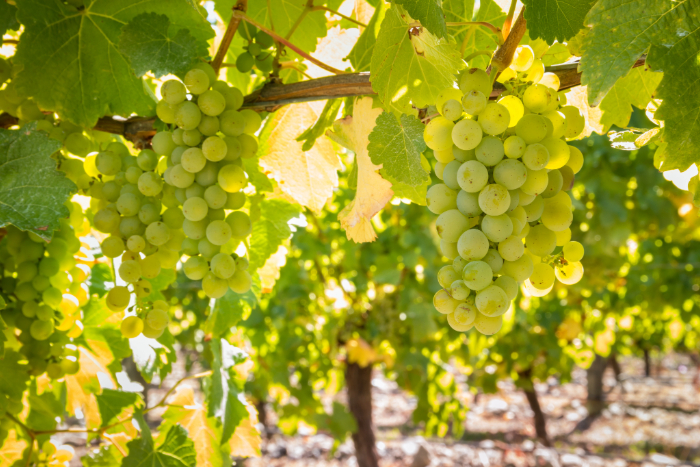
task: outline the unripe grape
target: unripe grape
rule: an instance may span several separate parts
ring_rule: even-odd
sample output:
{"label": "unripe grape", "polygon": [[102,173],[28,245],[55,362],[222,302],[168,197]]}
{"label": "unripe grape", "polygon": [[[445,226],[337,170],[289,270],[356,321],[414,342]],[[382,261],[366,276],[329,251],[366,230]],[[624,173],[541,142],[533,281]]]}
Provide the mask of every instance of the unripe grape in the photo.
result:
{"label": "unripe grape", "polygon": [[165,100],[160,100],[156,105],[156,113],[159,119],[165,123],[172,124],[176,122],[177,112],[180,104],[176,105],[172,105],[168,104]]}
{"label": "unripe grape", "polygon": [[142,320],[137,316],[127,316],[122,322],[120,328],[121,332],[124,337],[129,339],[134,338],[140,335],[143,330],[144,324]]}
{"label": "unripe grape", "polygon": [[190,93],[195,94],[201,94],[205,92],[209,87],[209,77],[205,71],[196,68],[189,70],[185,76],[184,82],[188,89]]}
{"label": "unripe grape", "polygon": [[439,312],[443,314],[448,314],[453,313],[460,302],[451,297],[447,291],[441,288],[434,296],[433,301],[434,308]]}
{"label": "unripe grape", "polygon": [[487,253],[489,249],[489,241],[482,231],[475,229],[470,229],[462,233],[457,243],[458,252],[461,258],[468,261],[481,260]]}
{"label": "unripe grape", "polygon": [[111,236],[102,241],[101,247],[103,254],[107,257],[111,258],[115,258],[119,256],[124,252],[125,246],[123,240],[120,238],[115,236]]}
{"label": "unripe grape", "polygon": [[481,114],[480,112],[478,122],[484,133],[494,136],[505,132],[510,123],[510,115],[506,107],[497,103],[489,103]]}
{"label": "unripe grape", "polygon": [[534,53],[531,47],[526,45],[521,45],[517,47],[510,66],[514,71],[522,72],[528,70],[532,65],[535,59]]}
{"label": "unripe grape", "polygon": [[465,284],[472,290],[479,291],[485,288],[491,284],[493,277],[493,273],[491,267],[486,263],[482,261],[472,261],[465,266],[462,275]]}
{"label": "unripe grape", "polygon": [[95,164],[100,173],[104,175],[116,175],[121,168],[122,163],[121,159],[118,155],[111,151],[103,151],[98,153],[95,160]]}
{"label": "unripe grape", "polygon": [[235,273],[236,269],[236,264],[234,259],[230,255],[223,253],[219,253],[214,256],[211,261],[211,270],[213,274],[222,279],[228,279]]}
{"label": "unripe grape", "polygon": [[472,68],[461,73],[459,80],[459,87],[462,92],[466,94],[474,90],[481,92],[485,96],[489,97],[492,89],[492,82],[491,78],[484,70],[477,68]]}
{"label": "unripe grape", "polygon": [[474,116],[480,114],[486,107],[488,100],[486,96],[481,92],[477,90],[474,90],[469,92],[464,95],[461,102],[464,110],[467,114]]}
{"label": "unripe grape", "polygon": [[180,81],[174,80],[167,80],[161,87],[161,94],[164,100],[169,104],[174,105],[178,104],[182,102],[186,99],[186,93],[187,91],[185,87]]}
{"label": "unripe grape", "polygon": [[31,323],[30,330],[30,334],[35,340],[39,341],[43,341],[49,338],[53,334],[54,330],[54,325],[53,321],[37,320]]}
{"label": "unripe grape", "polygon": [[452,148],[452,135],[455,124],[442,116],[431,119],[424,129],[424,140],[427,146],[435,151],[443,151]]}
{"label": "unripe grape", "polygon": [[443,184],[436,184],[429,188],[426,197],[427,208],[433,213],[438,215],[450,209],[455,209],[457,206],[457,193]]}
{"label": "unripe grape", "polygon": [[509,95],[502,98],[498,100],[498,104],[503,105],[508,111],[510,116],[510,120],[508,125],[509,129],[515,127],[524,114],[524,107],[521,101],[517,96]]}
{"label": "unripe grape", "polygon": [[168,312],[160,308],[155,308],[150,310],[146,316],[145,323],[151,328],[157,331],[164,329],[167,325],[169,321],[169,317]]}

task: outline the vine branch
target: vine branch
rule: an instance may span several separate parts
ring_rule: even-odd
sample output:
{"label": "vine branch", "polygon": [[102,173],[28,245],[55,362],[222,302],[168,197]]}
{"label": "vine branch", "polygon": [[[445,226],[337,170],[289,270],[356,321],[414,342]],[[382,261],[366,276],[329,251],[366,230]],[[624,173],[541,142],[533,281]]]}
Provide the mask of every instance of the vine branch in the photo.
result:
{"label": "vine branch", "polygon": [[527,27],[525,17],[524,18],[525,7],[523,7],[517,19],[510,32],[502,45],[500,45],[494,54],[488,69],[495,68],[495,73],[496,75],[508,67],[511,63],[515,52],[521,40],[525,33]]}
{"label": "vine branch", "polygon": [[235,12],[241,12],[245,13],[247,10],[247,0],[239,0],[233,8],[233,13],[223,38],[217,50],[217,52],[211,64],[215,71],[218,73],[226,55],[240,23],[241,17],[235,14]]}
{"label": "vine branch", "polygon": [[503,38],[507,38],[510,32],[514,14],[517,2],[517,0],[511,0],[511,4],[505,21],[502,29],[503,31]]}

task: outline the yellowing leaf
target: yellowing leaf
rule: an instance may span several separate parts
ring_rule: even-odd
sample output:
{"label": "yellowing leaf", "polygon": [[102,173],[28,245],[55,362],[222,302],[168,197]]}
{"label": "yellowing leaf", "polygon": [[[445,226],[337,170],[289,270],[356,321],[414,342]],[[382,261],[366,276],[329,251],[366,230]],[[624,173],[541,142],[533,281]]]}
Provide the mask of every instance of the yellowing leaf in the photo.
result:
{"label": "yellowing leaf", "polygon": [[236,429],[229,442],[232,457],[247,457],[260,456],[261,440],[260,432],[254,427],[257,423],[257,413],[251,404],[247,406],[250,418],[242,420]]}
{"label": "yellowing leaf", "polygon": [[383,166],[373,164],[368,153],[369,135],[376,123],[376,119],[382,112],[382,108],[372,109],[373,98],[367,97],[355,99],[353,115],[337,121],[334,125],[334,132],[330,132],[328,136],[336,141],[354,151],[358,168],[357,190],[355,197],[351,203],[342,210],[338,216],[342,226],[346,231],[348,238],[358,243],[374,241],[377,236],[369,220],[376,215],[393,196],[392,184],[381,177],[377,171]]}
{"label": "yellowing leaf", "polygon": [[280,245],[276,253],[275,253],[268,258],[263,267],[258,270],[258,273],[261,279],[262,293],[270,293],[276,281],[280,276],[280,270],[286,263],[286,258],[288,251],[286,247]]}
{"label": "yellowing leaf", "polygon": [[78,347],[79,352],[78,361],[81,369],[74,375],[66,375],[65,380],[67,392],[66,405],[69,413],[74,414],[77,408],[85,414],[87,428],[98,428],[101,422],[95,394],[101,392],[101,387],[98,375],[104,380],[111,381],[113,389],[117,387],[115,382],[106,366],[112,361],[112,356],[105,343],[105,347],[94,354],[83,347]]}
{"label": "yellowing leaf", "polygon": [[302,142],[295,141],[298,136],[315,123],[323,107],[323,102],[318,103],[305,103],[290,105],[278,110],[267,123],[260,136],[262,142],[260,164],[266,172],[270,172],[282,190],[300,204],[317,212],[321,211],[326,202],[333,195],[333,190],[338,184],[337,170],[342,169],[342,164],[334,150],[331,142],[324,138],[318,139],[313,147],[307,152],[302,151]]}
{"label": "yellowing leaf", "polygon": [[[12,430],[2,444],[0,451],[0,467],[9,467],[22,458],[23,451],[28,447],[28,443],[24,440],[17,437],[17,432]],[[17,429],[21,429],[18,426]]]}
{"label": "yellowing leaf", "polygon": [[602,111],[599,107],[590,107],[588,103],[588,97],[587,86],[582,85],[570,89],[566,94],[567,104],[578,108],[581,112],[585,119],[586,123],[585,127],[578,139],[590,136],[594,132],[600,134],[605,134],[609,128],[609,124],[607,127],[601,123]]}
{"label": "yellowing leaf", "polygon": [[[359,30],[355,28],[347,29],[342,29],[339,25],[328,30],[328,34],[319,41],[315,51],[312,56],[322,62],[336,69],[343,70],[350,66],[350,63],[344,60],[349,54],[356,42],[360,34]],[[306,73],[313,78],[317,78],[332,75],[332,73],[307,60],[303,63],[308,67]]]}
{"label": "yellowing leaf", "polygon": [[366,0],[355,0],[355,15],[357,20],[365,24],[369,23],[374,13],[375,8],[370,5]]}
{"label": "yellowing leaf", "polygon": [[371,345],[361,338],[350,339],[346,344],[346,348],[348,355],[348,359],[350,363],[356,363],[361,367],[366,367],[372,363],[377,359],[377,354]]}

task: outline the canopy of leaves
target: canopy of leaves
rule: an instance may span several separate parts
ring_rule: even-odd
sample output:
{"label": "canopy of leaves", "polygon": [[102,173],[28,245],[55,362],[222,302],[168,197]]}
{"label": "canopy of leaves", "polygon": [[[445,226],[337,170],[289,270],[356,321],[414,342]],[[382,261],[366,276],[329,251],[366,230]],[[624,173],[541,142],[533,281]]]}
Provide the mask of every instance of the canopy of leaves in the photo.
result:
{"label": "canopy of leaves", "polygon": [[187,430],[179,425],[172,426],[165,434],[164,439],[160,445],[156,446],[150,432],[143,419],[141,419],[142,437],[128,442],[129,455],[122,459],[122,467],[137,467],[145,465],[156,467],[196,467],[197,463],[197,455],[193,441],[189,438]]}
{"label": "canopy of leaves", "polygon": [[563,42],[575,36],[584,26],[584,19],[596,0],[581,0],[577,1],[557,0],[524,0],[526,18],[531,37],[544,39],[549,45],[556,41]]}

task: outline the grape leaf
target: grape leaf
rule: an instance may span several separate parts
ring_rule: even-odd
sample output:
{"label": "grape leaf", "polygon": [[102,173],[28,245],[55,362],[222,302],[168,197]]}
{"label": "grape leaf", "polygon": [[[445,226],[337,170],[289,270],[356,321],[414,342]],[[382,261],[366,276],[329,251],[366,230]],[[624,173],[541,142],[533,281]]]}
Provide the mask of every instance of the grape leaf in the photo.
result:
{"label": "grape leaf", "polygon": [[261,169],[259,163],[259,152],[256,157],[244,158],[243,161],[243,166],[245,171],[248,176],[248,181],[256,188],[256,193],[269,192],[273,191],[274,189],[272,182]]}
{"label": "grape leaf", "polygon": [[457,72],[464,67],[459,51],[454,44],[445,39],[438,39],[423,28],[410,28],[395,5],[387,11],[372,55],[370,80],[374,91],[378,94],[385,107],[398,116],[404,113],[412,113],[411,103],[417,107],[426,107],[434,103],[439,93],[453,86]]}
{"label": "grape leaf", "polygon": [[99,411],[95,395],[101,391],[100,376],[110,382],[112,386],[116,388],[116,380],[110,373],[107,367],[113,360],[112,354],[106,346],[89,350],[82,346],[78,346],[78,361],[80,368],[76,375],[65,375],[66,395],[65,401],[67,413],[74,414],[79,408],[85,415],[85,420],[87,428],[96,428],[100,426]]}
{"label": "grape leaf", "polygon": [[257,413],[252,405],[247,406],[248,415],[245,419],[241,420],[228,443],[228,447],[232,455],[238,457],[249,457],[260,456],[261,449],[261,437],[259,432],[255,426],[257,423]]}
{"label": "grape leaf", "polygon": [[392,184],[392,188],[395,198],[403,199],[407,199],[416,204],[422,205],[426,205],[427,190],[431,183],[430,181],[425,182],[425,183],[415,187],[410,186],[404,183],[397,182]]}
{"label": "grape leaf", "polygon": [[19,3],[18,18],[25,28],[15,56],[15,63],[22,67],[15,81],[19,92],[34,98],[41,108],[58,112],[61,116],[79,125],[91,127],[106,113],[127,116],[133,113],[144,115],[153,114],[155,102],[141,80],[134,75],[128,60],[118,49],[121,28],[138,14],[154,11],[166,11],[173,27],[177,29],[187,28],[197,40],[206,40],[214,36],[213,29],[192,2],[185,0],[154,0],[146,2],[138,0],[125,0],[118,2],[110,0],[89,0],[82,10],[51,0],[26,0]]}
{"label": "grape leaf", "polygon": [[388,5],[382,1],[375,10],[369,22],[355,44],[348,57],[355,71],[369,71],[370,67],[372,53],[376,44],[376,39],[379,33],[381,24],[383,21]]}
{"label": "grape leaf", "polygon": [[636,107],[640,109],[645,109],[658,85],[663,75],[648,70],[643,67],[632,68],[626,76],[618,80],[602,101],[599,107],[603,112],[600,122],[607,126],[616,125],[621,128],[627,127],[633,110],[632,106]]}
{"label": "grape leaf", "polygon": [[[274,29],[276,33],[291,40],[294,44],[306,52],[314,52],[319,38],[325,37],[327,32],[326,19],[323,11],[305,11],[305,3],[297,0],[270,0],[249,2],[247,15],[267,28]],[[302,13],[306,15],[301,26],[296,28],[291,37],[286,37]]]}
{"label": "grape leaf", "polygon": [[[498,27],[502,26],[507,16],[499,5],[492,0],[481,0],[476,15],[474,15],[474,0],[444,0],[443,5],[443,10],[446,16],[446,22],[469,22],[474,21],[487,22]],[[498,38],[491,30],[475,25],[465,25],[451,28],[450,31],[463,49],[463,56],[467,56],[478,51],[486,50],[491,51],[495,50],[498,45]],[[489,61],[489,55],[478,55],[469,61],[469,66],[485,68]]]}
{"label": "grape leaf", "polygon": [[[597,106],[619,78],[625,76],[638,58],[653,44],[666,47],[695,29],[686,18],[697,16],[695,2],[687,0],[676,2],[649,0],[630,2],[626,0],[600,0],[593,7],[586,18],[586,22],[591,28],[585,39],[583,55],[579,67],[582,73],[581,82],[589,87],[589,103]],[[682,41],[678,44],[683,48],[686,43]]]}
{"label": "grape leaf", "polygon": [[142,419],[139,424],[142,429],[142,437],[131,441],[127,444],[129,453],[122,461],[121,467],[139,467],[146,465],[153,467],[193,467],[198,466],[197,458],[198,454],[195,450],[195,445],[192,440],[188,438],[188,432],[180,425],[171,426],[165,435],[162,443],[157,448],[146,424]]}
{"label": "grape leaf", "polygon": [[171,24],[167,16],[154,13],[144,13],[135,17],[122,28],[122,33],[119,39],[119,49],[129,60],[137,76],[141,77],[151,70],[157,78],[167,74],[174,74],[182,78],[198,58],[208,56],[206,41],[197,39],[191,35],[188,29],[178,29]]}
{"label": "grape leaf", "polygon": [[63,204],[78,187],[56,169],[56,163],[50,156],[61,147],[61,143],[48,137],[45,132],[37,131],[35,122],[18,130],[10,130],[0,129],[0,227],[11,223],[22,230],[31,231],[48,241],[60,226],[59,219],[69,217],[69,210]]}
{"label": "grape leaf", "polygon": [[[77,341],[94,352],[106,355],[107,367],[114,375],[121,370],[121,360],[131,354],[128,340],[121,335],[120,326],[122,317],[110,311],[102,300],[91,299],[83,308],[83,333]],[[112,357],[109,364],[110,353]]]}
{"label": "grape leaf", "polygon": [[92,449],[84,456],[80,458],[85,467],[113,467],[120,465],[122,456],[114,445],[104,445],[96,449]]}
{"label": "grape leaf", "polygon": [[311,149],[315,143],[317,139],[323,135],[328,127],[332,125],[338,113],[342,101],[339,99],[328,99],[323,109],[315,123],[295,139],[298,141],[303,141],[302,150],[307,151]]}
{"label": "grape leaf", "polygon": [[16,18],[17,7],[8,3],[5,1],[0,1],[0,38],[5,34],[7,30],[15,30],[19,28],[19,24]]}
{"label": "grape leaf", "polygon": [[372,109],[373,99],[366,97],[360,99],[356,99],[353,108],[353,115],[337,121],[334,125],[334,131],[328,133],[330,137],[340,144],[354,151],[357,170],[357,188],[353,201],[344,208],[338,216],[342,226],[346,231],[347,237],[357,243],[361,243],[375,240],[377,236],[370,221],[391,199],[394,193],[390,182],[382,178],[377,171],[381,167],[373,163],[368,152],[369,136],[382,112],[381,108]]}
{"label": "grape leaf", "polygon": [[[349,68],[347,61],[347,57],[352,50],[359,37],[360,33],[357,28],[343,29],[339,25],[328,29],[326,36],[319,40],[314,53],[312,54],[314,58],[334,68],[341,70],[345,70]],[[303,64],[306,68],[306,74],[312,78],[318,78],[333,75],[333,73],[306,59]]]}
{"label": "grape leaf", "polygon": [[231,327],[236,325],[242,318],[245,311],[245,303],[240,295],[229,289],[224,296],[216,300],[214,307],[203,327],[204,333],[213,333],[214,337],[219,337],[225,334]]}
{"label": "grape leaf", "polygon": [[443,12],[439,0],[393,0],[393,3],[401,5],[414,20],[418,21],[435,36],[439,38],[443,38],[447,36],[447,29]]}
{"label": "grape leaf", "polygon": [[26,365],[18,362],[25,359],[20,354],[10,349],[6,349],[4,358],[0,359],[0,375],[3,375],[0,379],[0,393],[14,400],[20,400],[29,380],[28,369]]}
{"label": "grape leaf", "polygon": [[244,351],[230,344],[225,339],[214,339],[211,344],[214,358],[212,382],[210,390],[210,397],[208,401],[209,409],[209,416],[215,415],[221,419],[223,426],[222,431],[221,444],[227,443],[242,420],[248,418],[247,403],[235,381],[231,378],[229,370],[234,366],[247,360],[248,356]]}
{"label": "grape leaf", "polygon": [[96,294],[100,297],[104,296],[113,285],[114,281],[111,267],[105,263],[97,263],[92,266],[88,280],[90,294]]}
{"label": "grape leaf", "polygon": [[63,402],[61,398],[62,388],[59,384],[54,385],[54,390],[45,390],[40,394],[37,393],[37,385],[35,379],[30,386],[27,401],[30,410],[26,420],[27,425],[38,431],[45,431],[54,430],[57,425],[56,419],[62,415],[64,411]]}
{"label": "grape leaf", "polygon": [[[26,465],[30,463],[25,461],[29,456],[27,448],[28,448],[29,444],[26,440],[18,436],[18,430],[12,430],[2,444],[0,451],[0,466],[6,467]],[[21,464],[17,461],[22,461]]]}
{"label": "grape leaf", "polygon": [[144,301],[164,300],[164,296],[161,292],[176,281],[176,273],[174,269],[162,269],[156,277],[152,279],[147,279],[150,283],[152,287],[151,293],[146,297],[143,298]]}
{"label": "grape leaf", "polygon": [[284,245],[280,245],[277,251],[270,256],[262,267],[258,269],[258,274],[261,284],[261,293],[271,293],[275,283],[280,277],[280,269],[286,264],[287,256],[289,251]]}
{"label": "grape leaf", "polygon": [[[325,138],[318,139],[312,149],[303,152],[303,144],[294,140],[317,120],[322,108],[323,103],[300,103],[286,106],[274,113],[268,120],[260,134],[260,165],[267,172],[271,173],[282,191],[303,206],[308,207],[314,211],[319,212],[333,193],[333,189],[338,185],[337,171],[343,167],[330,141]],[[276,246],[269,254],[275,253]],[[263,260],[258,266],[263,265]]]}
{"label": "grape leaf", "polygon": [[291,236],[292,231],[288,224],[291,219],[299,215],[300,211],[299,206],[280,199],[272,199],[268,200],[263,200],[260,204],[260,219],[254,223],[250,239],[250,252],[249,257],[250,263],[249,267],[251,271],[255,271],[264,265],[266,260],[277,251],[282,242]]}
{"label": "grape leaf", "polygon": [[141,396],[137,393],[107,389],[103,389],[101,394],[96,396],[98,406],[103,426],[109,425],[113,423],[125,408],[136,405],[141,401]]}
{"label": "grape leaf", "polygon": [[566,0],[522,0],[525,7],[525,16],[530,36],[534,38],[538,37],[544,39],[549,45],[556,41],[563,42],[575,36],[584,26],[584,19],[596,0],[578,0],[573,2]]}

